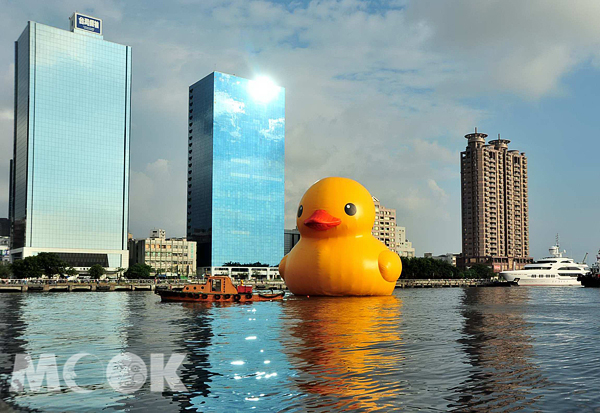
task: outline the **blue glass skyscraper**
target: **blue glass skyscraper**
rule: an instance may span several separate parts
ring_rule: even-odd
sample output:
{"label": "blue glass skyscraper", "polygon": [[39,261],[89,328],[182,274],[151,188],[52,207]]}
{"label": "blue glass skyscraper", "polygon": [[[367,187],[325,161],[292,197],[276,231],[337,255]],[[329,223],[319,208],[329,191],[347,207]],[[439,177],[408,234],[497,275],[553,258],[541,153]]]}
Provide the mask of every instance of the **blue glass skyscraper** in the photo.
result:
{"label": "blue glass skyscraper", "polygon": [[12,259],[20,259],[42,252],[56,252],[73,267],[88,267],[97,263],[107,267],[127,267],[127,254],[131,73],[131,47],[103,40],[101,20],[76,13],[71,17],[71,31],[66,31],[30,21],[16,43],[15,54],[15,119],[10,208],[12,233]]}
{"label": "blue glass skyscraper", "polygon": [[284,204],[284,141],[285,119],[285,90],[266,80],[249,80],[219,72],[215,72],[189,87],[189,108],[187,238],[198,241],[198,266],[221,266],[227,262],[254,263],[277,265],[283,256]]}

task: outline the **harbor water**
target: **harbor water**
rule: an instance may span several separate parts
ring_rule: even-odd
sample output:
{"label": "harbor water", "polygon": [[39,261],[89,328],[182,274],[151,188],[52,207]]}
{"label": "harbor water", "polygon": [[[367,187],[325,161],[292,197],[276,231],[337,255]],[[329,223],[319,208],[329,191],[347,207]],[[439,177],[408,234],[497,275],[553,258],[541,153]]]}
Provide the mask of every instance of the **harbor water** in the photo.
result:
{"label": "harbor water", "polygon": [[[476,412],[549,411],[600,411],[600,290],[581,288],[509,288],[397,289],[392,297],[356,298],[289,297],[282,301],[247,304],[202,304],[161,303],[156,294],[142,292],[21,293],[0,295],[0,390],[4,409],[18,411],[162,411],[210,412],[257,411],[472,411]],[[109,361],[125,352],[139,356],[150,369],[152,354],[163,354],[165,363],[173,353],[186,356],[177,371],[186,391],[173,391],[165,384],[164,391],[152,391],[150,379],[133,392],[117,391],[106,378]],[[42,354],[55,354],[61,388],[51,391],[43,385],[36,391],[10,389],[16,355],[25,354],[36,364]],[[71,377],[83,392],[67,385],[62,371],[69,357],[81,353],[87,354],[78,360]]]}

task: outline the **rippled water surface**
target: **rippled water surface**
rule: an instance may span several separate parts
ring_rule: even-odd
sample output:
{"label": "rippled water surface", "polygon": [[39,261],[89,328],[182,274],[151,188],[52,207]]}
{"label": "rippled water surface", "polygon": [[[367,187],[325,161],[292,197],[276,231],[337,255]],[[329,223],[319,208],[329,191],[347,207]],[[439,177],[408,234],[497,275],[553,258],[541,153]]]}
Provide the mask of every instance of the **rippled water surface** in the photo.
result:
{"label": "rippled water surface", "polygon": [[[581,288],[518,288],[418,289],[397,290],[392,297],[362,298],[289,298],[281,302],[218,305],[163,303],[154,294],[142,292],[103,292],[0,294],[0,392],[4,401],[15,410],[59,411],[237,411],[254,409],[260,411],[496,411],[600,411],[600,290]],[[110,359],[126,352],[137,354],[149,365],[151,353],[183,354],[186,358],[178,372],[187,392],[151,392],[150,381],[133,394],[120,394],[110,386],[104,372]],[[16,354],[30,354],[34,362],[44,353],[55,353],[61,379],[61,391],[11,392],[9,386]],[[91,354],[79,360],[75,368],[77,385],[92,392],[83,395],[67,387],[62,377],[62,368],[69,357],[80,352]]]}

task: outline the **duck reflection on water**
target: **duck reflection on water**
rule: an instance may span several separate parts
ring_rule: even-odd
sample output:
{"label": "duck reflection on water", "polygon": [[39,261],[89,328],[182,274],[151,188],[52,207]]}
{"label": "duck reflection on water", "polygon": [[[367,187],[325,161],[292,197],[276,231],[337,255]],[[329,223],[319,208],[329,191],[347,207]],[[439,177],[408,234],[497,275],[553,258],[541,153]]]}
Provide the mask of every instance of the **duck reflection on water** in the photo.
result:
{"label": "duck reflection on water", "polygon": [[302,401],[305,409],[390,411],[396,405],[399,391],[405,383],[393,374],[404,359],[402,352],[402,336],[399,327],[402,304],[401,300],[393,296],[379,297],[356,297],[334,298],[320,297],[288,300],[284,310],[295,322],[283,333],[290,335],[282,340],[291,364],[296,367],[295,383],[303,393],[319,397],[307,397]]}

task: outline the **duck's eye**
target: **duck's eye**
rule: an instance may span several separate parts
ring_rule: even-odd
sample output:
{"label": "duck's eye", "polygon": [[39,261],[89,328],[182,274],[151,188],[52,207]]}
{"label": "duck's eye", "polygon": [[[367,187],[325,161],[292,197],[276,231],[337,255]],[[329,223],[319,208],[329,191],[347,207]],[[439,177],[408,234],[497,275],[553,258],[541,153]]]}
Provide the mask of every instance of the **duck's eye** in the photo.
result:
{"label": "duck's eye", "polygon": [[346,204],[344,209],[346,214],[350,216],[352,216],[356,214],[357,210],[356,206],[352,203],[347,203],[349,204]]}
{"label": "duck's eye", "polygon": [[301,204],[298,209],[297,216],[299,219],[302,215],[303,211],[303,207]]}

